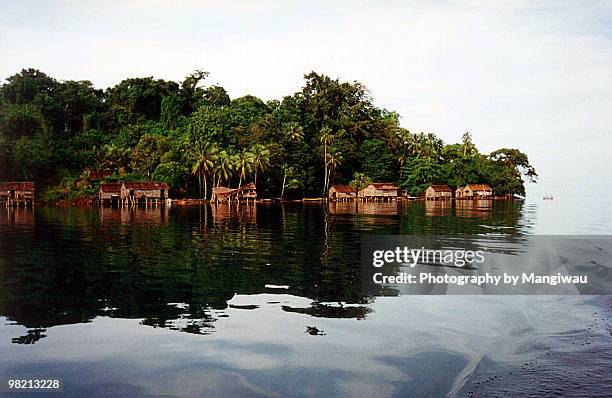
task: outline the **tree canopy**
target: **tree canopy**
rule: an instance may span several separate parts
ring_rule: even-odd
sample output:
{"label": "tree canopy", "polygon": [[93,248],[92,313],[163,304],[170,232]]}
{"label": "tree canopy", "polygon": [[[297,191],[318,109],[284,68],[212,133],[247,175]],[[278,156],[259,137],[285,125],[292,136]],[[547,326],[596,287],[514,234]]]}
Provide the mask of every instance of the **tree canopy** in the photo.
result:
{"label": "tree canopy", "polygon": [[153,179],[168,182],[176,196],[208,196],[211,188],[220,184],[231,186],[254,180],[262,197],[280,197],[319,196],[335,183],[353,183],[360,185],[365,181],[395,182],[414,195],[420,193],[431,183],[446,183],[454,187],[470,183],[489,183],[496,194],[525,194],[524,181],[536,181],[537,174],[525,154],[517,149],[501,148],[489,154],[481,154],[467,131],[459,143],[446,144],[433,133],[412,133],[400,126],[398,113],[375,106],[367,88],[359,82],[344,82],[313,72],[307,74],[301,90],[277,100],[265,101],[251,95],[231,99],[224,87],[206,84],[208,72],[197,70],[178,83],[149,77],[127,79],[105,90],[96,89],[89,81],[60,81],[35,69],[25,69],[6,80],[0,87],[0,179],[34,179],[42,188],[66,183],[68,175],[76,183],[89,175],[86,170],[105,170],[113,173],[112,179]]}

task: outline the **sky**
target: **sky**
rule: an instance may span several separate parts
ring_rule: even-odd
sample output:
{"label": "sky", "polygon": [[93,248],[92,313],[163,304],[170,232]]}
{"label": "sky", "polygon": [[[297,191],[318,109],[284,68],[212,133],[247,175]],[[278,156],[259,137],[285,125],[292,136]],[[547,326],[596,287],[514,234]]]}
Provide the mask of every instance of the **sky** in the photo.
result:
{"label": "sky", "polygon": [[0,1],[0,81],[27,67],[37,68],[60,80],[91,80],[99,89],[109,87],[128,77],[149,76],[180,81],[196,68],[211,72],[207,82],[224,86],[233,99],[249,93],[266,100],[291,94],[302,87],[303,75],[313,70],[346,81],[358,80],[368,87],[376,105],[400,113],[402,126],[413,132],[434,132],[448,142],[457,142],[465,131],[472,132],[476,145],[485,153],[501,147],[517,148],[527,153],[540,176],[539,184],[528,186],[528,196],[596,194],[612,195],[612,11],[612,2],[600,1],[443,1],[421,2],[399,1],[243,1],[221,2],[195,1]]}

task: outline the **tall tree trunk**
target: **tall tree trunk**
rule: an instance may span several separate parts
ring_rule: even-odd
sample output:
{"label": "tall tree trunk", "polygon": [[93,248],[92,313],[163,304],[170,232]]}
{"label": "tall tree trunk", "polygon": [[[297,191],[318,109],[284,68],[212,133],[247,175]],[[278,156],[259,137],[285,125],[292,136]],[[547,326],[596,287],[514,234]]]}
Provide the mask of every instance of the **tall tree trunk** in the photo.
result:
{"label": "tall tree trunk", "polygon": [[286,175],[287,175],[285,171],[283,178],[282,188],[281,193],[281,197],[280,195],[281,200],[283,199],[285,187],[286,179]]}
{"label": "tall tree trunk", "polygon": [[258,173],[258,170],[259,169],[255,168],[254,183],[257,188]]}
{"label": "tall tree trunk", "polygon": [[208,176],[204,175],[204,198],[206,201],[207,197],[207,177]]}
{"label": "tall tree trunk", "polygon": [[326,192],[327,178],[328,174],[327,161],[327,144],[325,144],[324,147],[324,183],[323,196],[325,196]]}

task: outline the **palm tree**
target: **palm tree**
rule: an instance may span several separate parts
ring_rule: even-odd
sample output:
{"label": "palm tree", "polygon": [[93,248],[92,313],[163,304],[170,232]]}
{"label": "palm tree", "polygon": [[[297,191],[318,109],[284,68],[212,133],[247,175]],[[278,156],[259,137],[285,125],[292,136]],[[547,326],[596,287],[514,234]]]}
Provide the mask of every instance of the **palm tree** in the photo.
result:
{"label": "palm tree", "polygon": [[234,167],[231,156],[224,150],[219,152],[216,158],[214,169],[213,168],[214,172],[216,181],[216,186],[220,185],[221,181],[226,181],[229,185],[229,181],[233,174],[233,169]]}
{"label": "palm tree", "polygon": [[270,164],[270,150],[265,146],[261,144],[256,144],[251,148],[252,160],[253,164],[255,185],[257,186],[258,176],[258,171],[264,172]]}
{"label": "palm tree", "polygon": [[407,159],[407,156],[405,152],[401,152],[397,157],[397,161],[399,166],[399,172],[400,178],[402,177],[403,173],[403,167]]}
{"label": "palm tree", "polygon": [[329,187],[330,179],[332,171],[338,167],[342,163],[343,159],[342,153],[339,151],[332,151],[327,157],[326,165],[328,170],[327,179],[325,183],[325,192]]}
{"label": "palm tree", "polygon": [[238,174],[239,178],[239,182],[238,187],[242,186],[242,182],[253,169],[253,156],[250,152],[245,149],[236,154],[234,160],[235,168]]}
{"label": "palm tree", "polygon": [[304,138],[304,134],[303,129],[298,123],[294,122],[289,122],[285,127],[285,134],[289,140],[296,142],[301,142]]}
{"label": "palm tree", "polygon": [[327,152],[328,146],[332,143],[333,139],[332,130],[328,127],[323,127],[320,131],[320,141],[324,146],[324,185],[323,189],[324,189],[323,195],[325,197],[328,178],[328,161],[327,163],[328,156]]}
{"label": "palm tree", "polygon": [[202,180],[204,183],[204,199],[207,199],[207,182],[208,176],[213,169],[214,161],[218,150],[216,146],[206,142],[198,142],[192,152],[192,157],[193,161],[192,172],[193,175],[198,175],[200,194],[202,197]]}
{"label": "palm tree", "polygon": [[417,134],[409,134],[409,136],[406,143],[409,154],[414,157],[419,157],[421,150],[420,142],[419,137]]}
{"label": "palm tree", "polygon": [[127,165],[130,151],[130,149],[125,148],[121,148],[114,145],[106,145],[102,148],[103,154],[103,160],[101,163],[102,168],[112,171],[121,171]]}
{"label": "palm tree", "polygon": [[[282,164],[281,168],[283,172],[283,179],[281,192],[280,199],[282,200],[284,197],[284,192],[286,188],[290,189],[299,187],[299,181],[295,178],[291,178],[294,177],[294,169],[286,164]],[[289,181],[287,181],[287,177],[289,177]]]}
{"label": "palm tree", "polygon": [[359,172],[355,172],[353,175],[353,179],[350,183],[350,185],[354,188],[358,190],[360,190],[366,187],[370,184],[372,183],[372,179],[367,176],[363,173]]}
{"label": "palm tree", "polygon": [[465,156],[470,155],[474,152],[476,148],[474,144],[473,143],[471,133],[468,131],[463,134],[462,139],[462,143],[463,155]]}

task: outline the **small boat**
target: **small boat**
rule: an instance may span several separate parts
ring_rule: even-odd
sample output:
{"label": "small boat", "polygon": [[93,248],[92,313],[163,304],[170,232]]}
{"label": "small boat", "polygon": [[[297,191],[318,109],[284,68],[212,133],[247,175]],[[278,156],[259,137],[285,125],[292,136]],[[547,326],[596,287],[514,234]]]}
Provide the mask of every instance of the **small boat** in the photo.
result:
{"label": "small boat", "polygon": [[547,195],[543,197],[543,200],[553,200],[553,196],[549,195]]}

